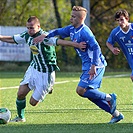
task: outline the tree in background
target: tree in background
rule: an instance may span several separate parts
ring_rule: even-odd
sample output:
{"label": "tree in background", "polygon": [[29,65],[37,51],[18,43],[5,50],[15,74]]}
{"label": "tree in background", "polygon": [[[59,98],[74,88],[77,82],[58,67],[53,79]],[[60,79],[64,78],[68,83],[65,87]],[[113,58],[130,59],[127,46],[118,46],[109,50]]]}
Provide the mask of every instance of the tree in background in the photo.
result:
{"label": "tree in background", "polygon": [[[41,21],[42,28],[48,31],[48,30],[64,26],[70,24],[70,18],[71,8],[75,5],[82,5],[82,0],[38,0],[40,1],[34,0],[0,0],[0,13],[1,11],[0,18],[0,25],[5,26],[25,26],[26,21],[29,16],[34,15],[38,17]],[[111,54],[111,53],[107,48],[105,44],[105,43],[110,32],[114,27],[114,14],[119,8],[123,8],[127,10],[128,12],[132,12],[133,4],[131,0],[124,1],[126,0],[111,0],[113,1],[107,0],[90,0],[90,17],[91,29],[95,35],[97,39],[108,62],[108,67],[113,68],[124,68],[124,67],[128,68],[127,62],[126,61],[122,54],[117,57]],[[59,65],[78,65],[80,62],[77,57],[73,49],[71,48],[56,47],[57,54],[58,60]],[[131,13],[130,19],[133,21],[133,17]],[[122,64],[120,65],[118,67],[118,64]]]}

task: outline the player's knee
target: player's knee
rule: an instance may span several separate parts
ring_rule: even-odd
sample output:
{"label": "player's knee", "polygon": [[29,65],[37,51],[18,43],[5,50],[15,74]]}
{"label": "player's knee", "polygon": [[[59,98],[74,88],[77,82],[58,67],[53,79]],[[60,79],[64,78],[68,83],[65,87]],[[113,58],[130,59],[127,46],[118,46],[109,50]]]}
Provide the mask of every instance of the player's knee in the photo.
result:
{"label": "player's knee", "polygon": [[24,99],[25,97],[25,96],[22,92],[18,92],[17,95],[18,99]]}
{"label": "player's knee", "polygon": [[30,102],[29,102],[32,106],[36,106],[38,104],[38,100],[37,102],[34,98],[31,97]]}
{"label": "player's knee", "polygon": [[26,85],[23,85],[19,86],[19,89],[17,95],[18,99],[24,99],[30,90],[28,87],[27,83]]}
{"label": "player's knee", "polygon": [[35,106],[37,105],[37,103],[33,102],[30,101],[30,105]]}
{"label": "player's knee", "polygon": [[81,87],[77,87],[76,91],[78,95],[83,96],[86,91],[86,89]]}
{"label": "player's knee", "polygon": [[36,106],[37,104],[37,102],[30,101],[30,103],[32,106]]}

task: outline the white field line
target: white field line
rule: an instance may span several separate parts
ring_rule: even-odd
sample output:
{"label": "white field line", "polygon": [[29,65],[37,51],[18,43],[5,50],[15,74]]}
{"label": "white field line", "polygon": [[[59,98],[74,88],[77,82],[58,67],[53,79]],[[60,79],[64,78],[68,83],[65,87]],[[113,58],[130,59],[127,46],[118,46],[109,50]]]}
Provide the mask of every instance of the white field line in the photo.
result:
{"label": "white field line", "polygon": [[[115,75],[109,76],[105,76],[102,78],[106,78],[119,77],[124,77],[129,75],[127,74],[124,74],[120,75]],[[55,84],[62,84],[70,82],[78,82],[80,80],[76,80],[68,81],[67,80],[65,81],[55,82]],[[0,88],[0,90],[9,89],[15,89],[19,87],[20,86],[15,86],[11,87],[4,87]]]}
{"label": "white field line", "polygon": [[55,82],[55,84],[61,84],[66,83],[71,81],[62,81],[60,82]]}
{"label": "white field line", "polygon": [[105,76],[102,78],[109,78],[118,77],[122,77],[129,76],[129,74],[123,74],[121,75],[117,75]]}
{"label": "white field line", "polygon": [[11,87],[4,87],[0,88],[0,90],[11,89],[15,89],[19,87],[20,86],[15,86]]}

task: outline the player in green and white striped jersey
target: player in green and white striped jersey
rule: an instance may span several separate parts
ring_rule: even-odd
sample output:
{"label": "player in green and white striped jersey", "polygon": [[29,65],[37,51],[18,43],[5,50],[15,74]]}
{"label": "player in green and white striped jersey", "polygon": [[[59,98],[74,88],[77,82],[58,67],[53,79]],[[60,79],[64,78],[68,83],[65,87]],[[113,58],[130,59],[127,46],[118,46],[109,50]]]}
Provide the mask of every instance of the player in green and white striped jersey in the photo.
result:
{"label": "player in green and white striped jersey", "polygon": [[[67,46],[71,46],[76,47],[81,49],[87,47],[82,42],[79,46],[79,44],[75,42],[72,42],[59,39],[53,37],[48,39],[46,37],[43,42],[35,44],[33,43],[33,39],[38,36],[42,34],[46,34],[47,36],[47,32],[43,31],[40,26],[40,23],[38,18],[34,16],[31,16],[27,21],[26,26],[28,30],[20,34],[14,35],[13,37],[11,36],[4,36],[0,35],[0,40],[6,42],[20,44],[28,44],[33,55],[33,59],[30,64],[30,65],[27,70],[22,81],[21,81],[17,95],[16,103],[18,116],[14,119],[10,121],[15,122],[24,122],[26,121],[25,117],[25,113],[24,113],[26,105],[26,97],[28,93],[32,90],[33,90],[32,96],[31,96],[30,100],[30,104],[33,106],[37,105],[38,103],[44,99],[46,95],[50,92],[52,87],[53,87],[55,80],[55,71],[59,69],[57,65],[56,58],[56,54],[54,45],[59,44],[61,44]],[[52,44],[51,45],[51,46],[48,45]]]}
{"label": "player in green and white striped jersey", "polygon": [[[33,44],[33,38],[42,34],[43,32],[43,34],[47,34],[46,32],[41,29],[40,30],[40,31],[35,34],[36,35],[30,36],[27,31],[22,33],[23,34],[14,35],[13,37],[14,41],[18,44],[20,43],[21,44],[26,44],[24,43],[28,44],[31,50],[33,55],[33,59],[30,65],[34,67],[34,68],[40,72],[51,72],[57,69],[56,56],[55,47],[53,46],[46,46],[45,41],[41,42],[43,43]],[[55,42],[51,42],[56,44],[56,38],[55,38]]]}

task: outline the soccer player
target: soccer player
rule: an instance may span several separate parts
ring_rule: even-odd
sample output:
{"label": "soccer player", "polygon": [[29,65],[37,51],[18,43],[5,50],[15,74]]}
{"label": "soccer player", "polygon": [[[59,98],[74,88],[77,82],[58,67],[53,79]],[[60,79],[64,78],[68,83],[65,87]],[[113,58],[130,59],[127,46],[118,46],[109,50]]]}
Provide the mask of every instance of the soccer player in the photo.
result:
{"label": "soccer player", "polygon": [[129,23],[129,15],[127,11],[122,9],[120,10],[118,10],[115,15],[115,19],[118,23],[119,26],[118,26],[112,30],[110,35],[106,43],[107,47],[114,53],[112,54],[118,55],[120,53],[120,49],[118,47],[114,47],[114,44],[117,43],[118,43],[125,56],[132,71],[130,76],[132,81],[133,81],[133,23]]}
{"label": "soccer player", "polygon": [[45,38],[43,42],[34,44],[32,39],[42,34],[48,35],[47,34],[47,32],[46,32],[41,29],[39,19],[35,16],[31,16],[27,21],[26,25],[27,29],[28,30],[23,32],[23,33],[12,36],[4,36],[0,35],[0,40],[5,42],[12,43],[21,44],[23,43],[29,45],[31,51],[33,55],[33,58],[25,74],[23,79],[20,84],[17,94],[16,104],[17,108],[17,113],[19,115],[10,122],[24,122],[26,121],[25,116],[26,98],[27,94],[33,89],[33,93],[30,99],[30,103],[32,106],[36,106],[39,102],[43,100],[46,95],[50,92],[52,87],[53,87],[55,80],[55,71],[59,69],[56,62],[56,58],[55,47],[53,46],[49,46],[46,44],[54,45],[61,43],[62,45],[76,47],[84,51],[85,46],[86,47],[84,42],[79,44],[80,43],[75,43],[71,41],[67,41],[55,38],[55,37],[49,39]]}
{"label": "soccer player", "polygon": [[[107,65],[106,61],[103,55],[102,55],[100,47],[93,34],[89,27],[87,27],[84,23],[86,17],[87,11],[86,9],[80,6],[74,6],[72,9],[71,17],[70,19],[71,25],[65,26],[67,27],[60,28],[53,30],[51,30],[47,36],[48,37],[52,37],[58,35],[59,35],[63,38],[68,37],[74,42],[86,42],[86,47],[84,52],[77,48],[75,48],[75,50],[81,59],[82,61],[82,73],[80,77],[80,80],[77,87],[76,92],[77,92],[79,96],[89,99],[92,102],[98,106],[103,110],[104,110],[109,113],[113,116],[110,122],[108,123],[115,123],[123,119],[124,118],[123,114],[116,110],[116,94],[112,93],[113,94],[107,94],[103,92],[99,91],[106,65]],[[34,42],[42,42],[45,36],[42,33],[42,35],[36,38],[34,38]]]}

